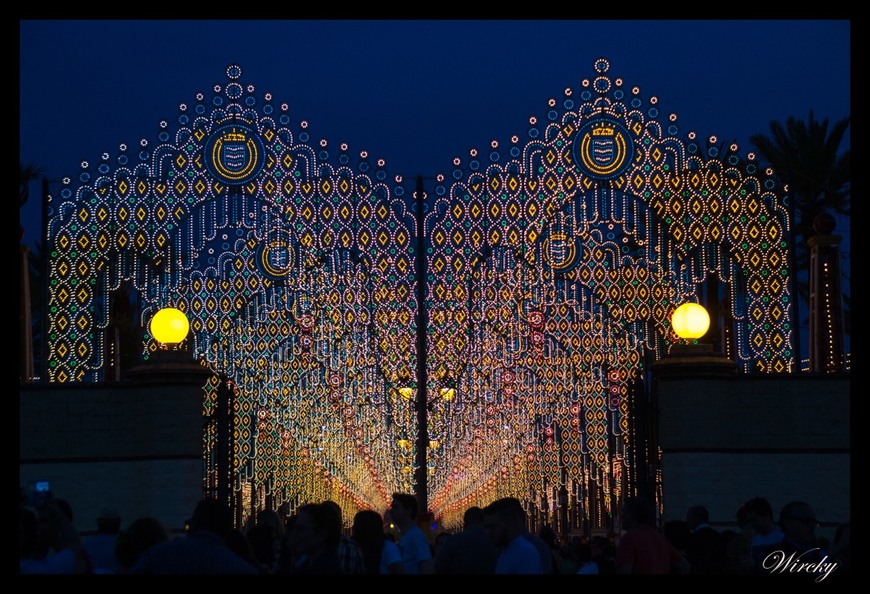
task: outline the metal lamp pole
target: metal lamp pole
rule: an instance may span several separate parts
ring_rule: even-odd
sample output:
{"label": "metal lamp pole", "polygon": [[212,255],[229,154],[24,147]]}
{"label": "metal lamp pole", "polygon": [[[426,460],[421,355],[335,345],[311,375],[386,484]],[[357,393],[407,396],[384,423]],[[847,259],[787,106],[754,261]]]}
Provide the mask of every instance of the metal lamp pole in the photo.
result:
{"label": "metal lamp pole", "polygon": [[425,196],[423,186],[423,177],[418,175],[416,182],[416,204],[415,217],[417,240],[416,262],[417,284],[416,290],[417,310],[416,314],[417,380],[416,400],[417,426],[415,487],[420,513],[424,517],[428,516],[427,450],[429,442],[428,429],[428,401],[427,386],[428,382],[427,355],[427,342],[428,312],[425,304],[427,289],[426,245],[424,228],[425,224],[424,216]]}

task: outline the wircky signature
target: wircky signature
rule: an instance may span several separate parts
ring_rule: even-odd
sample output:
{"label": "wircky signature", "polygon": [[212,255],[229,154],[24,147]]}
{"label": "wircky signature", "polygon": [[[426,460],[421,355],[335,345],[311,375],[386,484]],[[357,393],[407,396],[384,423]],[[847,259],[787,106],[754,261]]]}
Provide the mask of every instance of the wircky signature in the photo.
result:
{"label": "wircky signature", "polygon": [[772,573],[798,573],[802,572],[810,574],[818,574],[815,580],[817,583],[822,581],[829,575],[837,569],[837,563],[832,561],[828,561],[828,556],[825,554],[821,560],[813,562],[801,561],[805,555],[821,550],[818,548],[812,548],[801,553],[791,552],[788,556],[781,550],[774,550],[764,558],[761,566]]}

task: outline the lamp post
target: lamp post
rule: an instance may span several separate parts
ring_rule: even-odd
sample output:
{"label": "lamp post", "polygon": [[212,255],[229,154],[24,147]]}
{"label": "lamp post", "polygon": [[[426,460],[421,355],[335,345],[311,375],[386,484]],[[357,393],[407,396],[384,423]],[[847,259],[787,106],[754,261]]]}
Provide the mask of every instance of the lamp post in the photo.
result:
{"label": "lamp post", "polygon": [[417,426],[415,486],[420,515],[428,516],[428,493],[427,450],[429,442],[428,431],[428,400],[427,389],[428,377],[427,360],[428,356],[427,345],[428,312],[425,304],[427,283],[426,248],[424,227],[425,223],[424,215],[425,199],[422,176],[418,176],[416,182],[415,200],[416,246],[416,272],[417,276],[416,299],[417,303],[416,324],[417,370],[416,368],[417,390],[415,403],[417,416]]}
{"label": "lamp post", "polygon": [[[187,506],[204,495],[203,478],[211,451],[203,452],[203,433],[208,430],[203,423],[203,388],[213,374],[210,369],[192,356],[192,349],[181,348],[189,333],[190,325],[185,314],[176,308],[160,309],[147,324],[153,338],[161,345],[150,357],[131,368],[129,374],[137,401],[134,406],[147,414],[155,415],[167,407],[174,412],[171,431],[167,426],[160,429],[158,439],[170,440],[160,445],[160,451],[177,452],[173,457],[161,457],[161,466],[150,471],[143,469],[146,474],[169,474],[176,477],[173,482],[173,501],[166,501],[168,513],[177,513],[178,529],[189,510]],[[198,458],[202,464],[199,474],[190,471],[191,465]],[[145,476],[143,484],[147,491],[155,486]],[[154,454],[149,450],[141,454]]]}
{"label": "lamp post", "polygon": [[697,342],[707,333],[710,325],[710,318],[705,308],[697,303],[687,302],[676,308],[671,317],[672,330],[681,339],[680,343],[672,344],[667,355],[652,366],[652,370],[659,376],[677,373],[695,375],[707,373],[720,374],[734,374],[737,370],[737,364],[722,353],[714,350],[713,344]]}
{"label": "lamp post", "polygon": [[[136,376],[147,382],[159,382],[171,377],[176,377],[201,385],[212,372],[189,357],[187,352],[180,346],[187,337],[190,327],[187,317],[180,309],[167,307],[159,310],[150,321],[149,328],[153,338],[163,346],[154,356],[150,364],[137,370]],[[215,468],[214,479],[209,472],[207,494],[227,503],[230,509],[235,509],[233,494],[233,456],[232,437],[234,433],[235,417],[233,406],[235,395],[235,384],[222,373],[216,392],[215,408],[207,423],[213,425],[215,442],[213,449]]]}
{"label": "lamp post", "polygon": [[569,430],[560,423],[556,423],[556,434],[558,446],[559,463],[560,471],[560,485],[558,493],[560,534],[563,542],[568,542],[570,531],[569,506],[569,502],[567,486],[568,480],[567,470],[568,462],[568,454],[565,450],[565,434]]}
{"label": "lamp post", "polygon": [[701,377],[708,378],[733,376],[738,372],[737,364],[722,353],[714,350],[713,344],[697,342],[707,333],[710,323],[709,315],[704,307],[696,303],[687,302],[676,308],[671,317],[672,329],[681,342],[672,344],[667,355],[650,365],[651,383],[650,401],[645,410],[649,418],[644,421],[650,433],[647,440],[647,450],[651,465],[648,480],[643,484],[646,489],[657,490],[661,467],[658,456],[659,448],[659,435],[658,431],[660,409],[659,398],[659,382],[664,379]]}
{"label": "lamp post", "polygon": [[[415,491],[421,516],[428,517],[428,465],[427,452],[429,445],[428,416],[430,403],[427,390],[428,380],[428,310],[426,306],[427,290],[427,277],[425,216],[426,198],[423,184],[424,176],[418,175],[416,179],[415,199],[416,253],[415,265],[417,282],[416,291],[416,337],[417,359],[416,377],[417,389],[415,401],[417,435],[416,439],[415,474]],[[436,400],[450,401],[454,396],[456,389],[452,386],[439,388]]]}
{"label": "lamp post", "polygon": [[840,247],[841,236],[833,234],[836,223],[835,219],[829,212],[821,212],[813,221],[814,235],[807,240],[810,252],[809,283],[810,287],[809,300],[810,323],[809,330],[809,371],[830,373],[848,370],[845,343],[845,329],[843,299],[841,285]]}

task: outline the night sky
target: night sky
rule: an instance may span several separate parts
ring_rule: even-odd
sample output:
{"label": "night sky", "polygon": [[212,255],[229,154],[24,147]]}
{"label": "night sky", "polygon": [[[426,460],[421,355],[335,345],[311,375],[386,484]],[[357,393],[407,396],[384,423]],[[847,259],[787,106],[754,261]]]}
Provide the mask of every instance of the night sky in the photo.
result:
{"label": "night sky", "polygon": [[[255,86],[258,96],[270,91],[276,104],[287,103],[294,121],[307,121],[312,140],[327,139],[332,147],[346,142],[353,154],[365,150],[374,158],[384,158],[390,175],[430,177],[449,170],[452,159],[496,140],[503,143],[516,133],[524,137],[530,116],[544,117],[549,98],[562,98],[565,88],[579,89],[583,78],[594,78],[593,62],[599,57],[610,60],[609,75],[623,78],[626,88],[640,87],[642,97],[657,96],[662,113],[677,113],[681,135],[695,130],[702,139],[714,135],[722,142],[736,141],[743,153],[751,152],[750,135],[769,132],[769,123],[793,117],[806,120],[810,112],[832,123],[850,115],[851,22],[847,20],[491,20],[177,20],[20,20],[20,163],[38,165],[51,181],[78,174],[81,161],[98,162],[102,153],[116,154],[119,145],[155,140],[161,120],[174,120],[182,103],[193,104],[197,93],[225,83],[227,65],[240,65],[243,84]],[[41,237],[39,184],[33,184],[29,202],[20,212],[28,246]],[[849,266],[849,228],[841,222],[836,231],[844,237],[843,266]]]}
{"label": "night sky", "polygon": [[[784,121],[790,116],[806,119],[810,111],[833,122],[850,115],[850,22],[845,20],[745,21],[417,20],[183,21],[121,21],[25,20],[20,22],[20,163],[40,166],[52,181],[77,174],[81,160],[97,162],[103,152],[115,153],[120,144],[155,139],[161,119],[175,119],[180,103],[192,103],[196,93],[226,82],[225,69],[231,62],[241,66],[243,81],[289,105],[291,118],[308,121],[311,136],[385,159],[390,174],[433,176],[448,169],[452,158],[526,132],[528,117],[545,115],[549,97],[561,98],[565,88],[579,89],[582,79],[594,77],[593,61],[602,56],[611,62],[610,72],[647,96],[657,95],[662,112],[678,114],[681,131],[737,142],[748,153],[750,134],[768,132],[770,120]],[[39,235],[39,197],[22,209],[28,244]]]}

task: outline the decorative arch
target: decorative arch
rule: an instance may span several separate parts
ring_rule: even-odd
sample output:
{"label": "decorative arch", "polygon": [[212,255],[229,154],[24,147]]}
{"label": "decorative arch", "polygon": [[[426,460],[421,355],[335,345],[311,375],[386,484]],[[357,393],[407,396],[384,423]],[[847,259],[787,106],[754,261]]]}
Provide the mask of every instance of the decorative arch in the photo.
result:
{"label": "decorative arch", "polygon": [[[447,523],[457,523],[465,507],[508,495],[533,500],[542,512],[566,489],[586,514],[604,518],[633,481],[638,453],[632,440],[631,405],[649,367],[676,341],[669,324],[671,312],[685,300],[698,300],[701,286],[712,273],[727,290],[726,320],[735,336],[729,355],[745,373],[781,373],[794,370],[787,244],[790,231],[783,188],[738,147],[680,131],[676,114],[663,115],[657,101],[609,74],[610,63],[599,58],[579,90],[567,89],[520,135],[453,160],[450,170],[437,176],[418,218],[411,180],[389,175],[383,162],[310,136],[307,123],[291,119],[289,106],[243,82],[240,66],[228,66],[225,82],[181,105],[174,119],[161,122],[156,136],[87,164],[49,202],[49,381],[62,383],[101,381],[112,292],[130,282],[140,298],[142,328],[157,309],[172,304],[191,318],[190,349],[216,376],[204,387],[204,415],[215,408],[220,376],[231,379],[236,389],[233,473],[237,492],[292,505],[306,498],[331,498],[350,508],[385,507],[391,493],[413,489],[416,411],[408,394],[417,364],[416,317],[418,283],[425,282],[431,407],[428,481],[431,507]],[[417,238],[426,236],[426,278],[416,277]],[[149,358],[158,347],[145,330],[143,356]]]}

